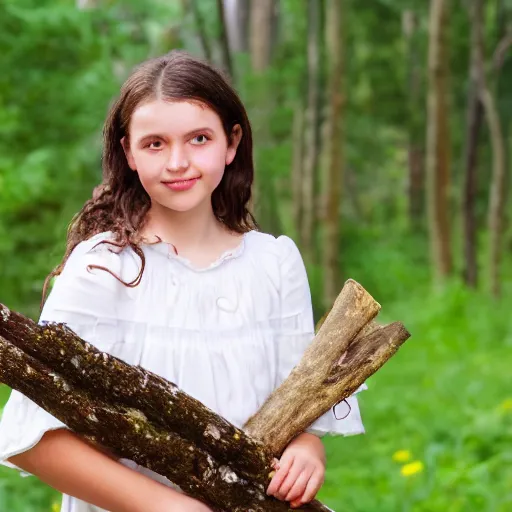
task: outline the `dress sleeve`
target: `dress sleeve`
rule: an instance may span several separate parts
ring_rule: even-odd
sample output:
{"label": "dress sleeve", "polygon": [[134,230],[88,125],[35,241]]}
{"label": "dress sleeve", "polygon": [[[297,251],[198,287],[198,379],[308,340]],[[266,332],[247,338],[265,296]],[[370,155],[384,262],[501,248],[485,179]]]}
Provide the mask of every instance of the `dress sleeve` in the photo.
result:
{"label": "dress sleeve", "polygon": [[[95,247],[101,239],[96,236],[78,245],[70,255],[62,272],[57,278],[40,316],[40,323],[51,322],[64,322],[76,333],[85,340],[95,345],[102,351],[108,351],[114,338],[112,329],[115,327],[116,307],[115,295],[122,284],[107,272],[97,269],[87,269],[88,265],[101,265],[120,275],[120,256],[107,249],[111,245],[105,244]],[[21,469],[6,461],[11,457],[34,447],[47,431],[66,428],[64,424],[19,392],[14,389],[4,409],[0,424],[0,463],[16,469]]]}
{"label": "dress sleeve", "polygon": [[[281,317],[280,328],[277,338],[278,375],[277,386],[287,377],[300,360],[305,350],[314,338],[314,323],[311,296],[306,270],[298,248],[290,238],[282,236],[277,239],[279,245],[281,284]],[[341,435],[351,435],[365,433],[361,418],[357,399],[355,395],[361,390],[366,389],[366,385],[362,385],[355,393],[333,410],[327,412],[311,425],[307,431],[322,437],[326,434]]]}

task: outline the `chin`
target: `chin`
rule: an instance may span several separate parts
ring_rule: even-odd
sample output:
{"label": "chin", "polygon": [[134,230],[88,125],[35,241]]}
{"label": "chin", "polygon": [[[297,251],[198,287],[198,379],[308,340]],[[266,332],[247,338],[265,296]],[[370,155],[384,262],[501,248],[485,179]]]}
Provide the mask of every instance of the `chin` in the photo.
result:
{"label": "chin", "polygon": [[161,204],[168,209],[177,212],[184,213],[195,209],[199,207],[204,202],[209,198],[183,198],[176,198],[176,200],[171,201],[167,201]]}

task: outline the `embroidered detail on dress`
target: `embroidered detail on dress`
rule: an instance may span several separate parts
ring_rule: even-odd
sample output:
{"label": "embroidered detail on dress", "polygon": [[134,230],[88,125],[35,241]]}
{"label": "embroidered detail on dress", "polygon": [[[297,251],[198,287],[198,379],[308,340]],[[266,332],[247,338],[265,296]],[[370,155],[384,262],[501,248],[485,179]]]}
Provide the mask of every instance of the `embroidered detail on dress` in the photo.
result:
{"label": "embroidered detail on dress", "polygon": [[238,307],[238,299],[235,301],[231,302],[228,298],[224,297],[218,297],[216,300],[216,304],[218,308],[224,311],[229,313],[233,313],[237,311]]}

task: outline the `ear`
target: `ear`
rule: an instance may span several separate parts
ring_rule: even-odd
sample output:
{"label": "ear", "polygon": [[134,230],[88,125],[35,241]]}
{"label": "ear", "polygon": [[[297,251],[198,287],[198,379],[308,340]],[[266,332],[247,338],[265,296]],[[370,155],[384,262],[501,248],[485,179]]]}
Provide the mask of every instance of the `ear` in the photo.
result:
{"label": "ear", "polygon": [[124,151],[129,167],[134,171],[136,171],[136,167],[132,152],[131,151],[127,140],[125,136],[120,141]]}
{"label": "ear", "polygon": [[238,124],[233,127],[229,140],[230,142],[227,149],[226,158],[226,165],[230,165],[233,161],[236,155],[237,149],[241,140],[243,134],[242,131],[241,126]]}

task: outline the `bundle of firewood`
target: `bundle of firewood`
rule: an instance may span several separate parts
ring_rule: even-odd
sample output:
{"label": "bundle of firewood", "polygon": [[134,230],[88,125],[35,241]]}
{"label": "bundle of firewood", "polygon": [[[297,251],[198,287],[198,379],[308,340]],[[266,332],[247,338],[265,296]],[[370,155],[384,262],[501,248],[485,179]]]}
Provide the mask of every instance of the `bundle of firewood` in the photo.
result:
{"label": "bundle of firewood", "polygon": [[[289,376],[242,429],[236,427],[182,391],[174,384],[138,366],[133,366],[95,348],[62,324],[40,325],[0,304],[0,381],[21,392],[84,438],[106,448],[116,457],[129,459],[166,477],[190,495],[202,500],[215,510],[230,512],[290,511],[289,505],[269,496],[265,493],[273,474],[275,462],[289,442],[327,411],[349,396],[390,358],[410,335],[400,322],[382,326],[373,321],[381,307],[356,281],[348,280],[313,341]],[[324,511],[330,510],[316,500],[298,510]]]}

